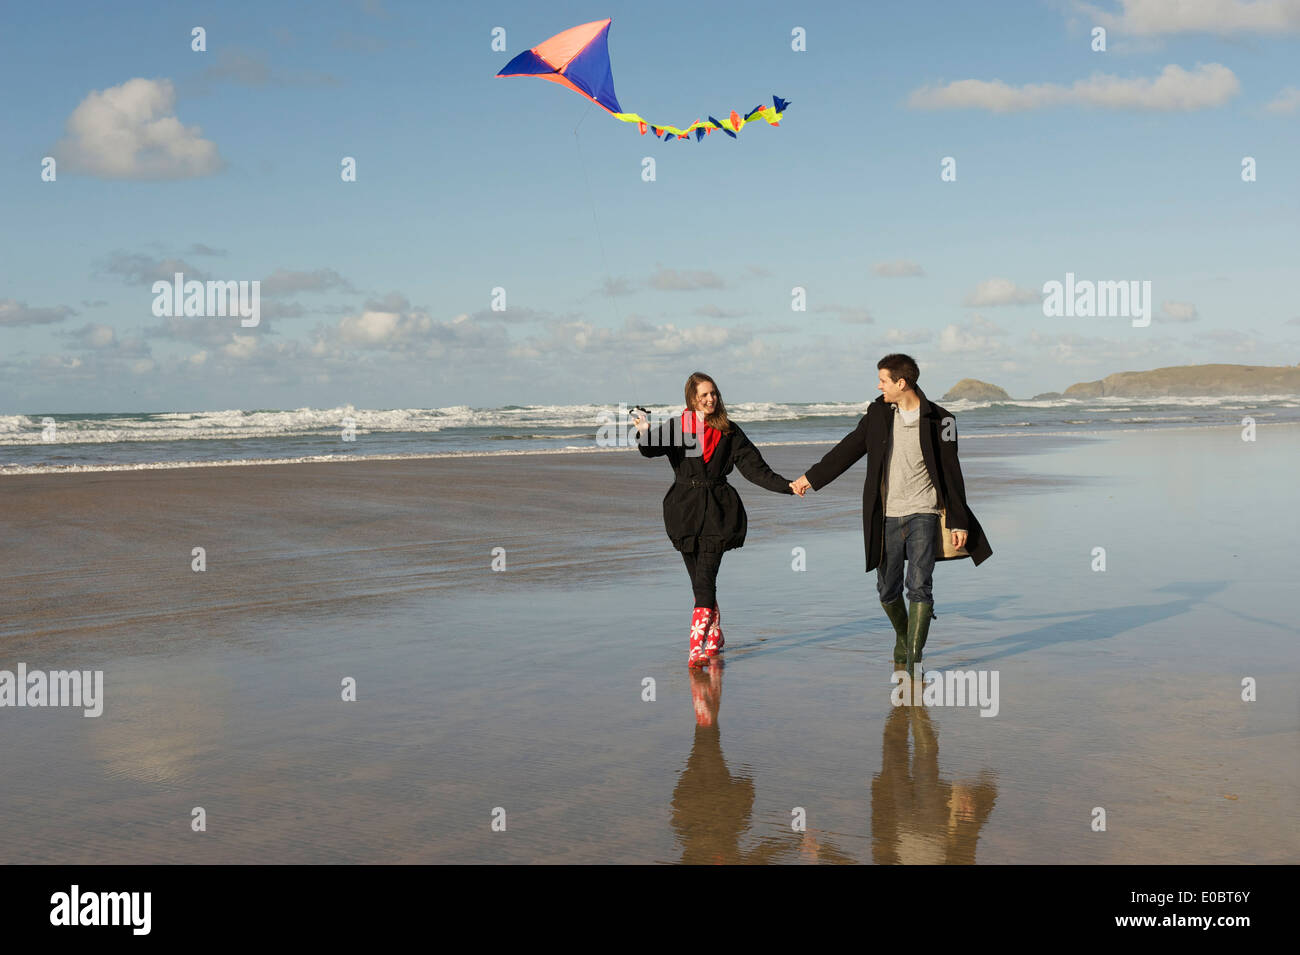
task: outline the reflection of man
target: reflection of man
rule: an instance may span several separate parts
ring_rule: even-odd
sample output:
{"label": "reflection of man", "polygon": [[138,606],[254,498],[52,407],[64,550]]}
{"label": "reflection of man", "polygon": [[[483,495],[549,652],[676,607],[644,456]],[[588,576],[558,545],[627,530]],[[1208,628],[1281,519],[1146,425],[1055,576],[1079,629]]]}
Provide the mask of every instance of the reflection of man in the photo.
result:
{"label": "reflection of man", "polygon": [[783,861],[781,857],[800,850],[807,862],[853,862],[832,846],[819,845],[807,832],[801,837],[792,831],[787,838],[767,837],[750,850],[741,849],[740,842],[750,827],[755,795],[753,780],[747,776],[732,776],[723,756],[717,719],[721,690],[722,668],[711,667],[707,671],[691,670],[691,682],[696,721],[694,744],[673,793],[671,808],[671,824],[682,846],[681,862],[688,864],[763,864]]}
{"label": "reflection of man", "polygon": [[[991,813],[996,797],[995,777],[988,771],[981,772],[977,781],[949,783],[939,779],[937,733],[925,708],[918,706],[893,707],[885,723],[882,748],[882,770],[872,779],[872,826],[873,860],[879,864],[974,864],[979,833]],[[909,724],[914,738],[914,751],[909,759],[908,742]]]}

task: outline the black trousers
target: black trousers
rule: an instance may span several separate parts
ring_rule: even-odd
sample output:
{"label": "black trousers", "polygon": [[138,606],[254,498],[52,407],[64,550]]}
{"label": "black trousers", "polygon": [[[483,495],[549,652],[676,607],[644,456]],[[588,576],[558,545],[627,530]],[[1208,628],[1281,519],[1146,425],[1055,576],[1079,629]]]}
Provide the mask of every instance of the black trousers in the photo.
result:
{"label": "black trousers", "polygon": [[712,608],[717,602],[716,593],[716,580],[720,567],[723,551],[700,551],[695,553],[681,552],[691,579],[695,602],[695,606]]}

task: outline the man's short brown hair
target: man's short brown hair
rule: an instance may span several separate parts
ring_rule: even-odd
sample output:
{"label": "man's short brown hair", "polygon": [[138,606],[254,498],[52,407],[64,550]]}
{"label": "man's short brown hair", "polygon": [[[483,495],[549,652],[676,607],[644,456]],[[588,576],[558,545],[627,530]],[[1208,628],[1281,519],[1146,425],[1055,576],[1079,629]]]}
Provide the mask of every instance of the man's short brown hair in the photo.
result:
{"label": "man's short brown hair", "polygon": [[889,371],[891,378],[895,381],[905,379],[909,387],[914,387],[919,377],[919,368],[916,362],[911,356],[900,353],[894,353],[886,356],[879,361],[877,365],[878,370],[884,369]]}

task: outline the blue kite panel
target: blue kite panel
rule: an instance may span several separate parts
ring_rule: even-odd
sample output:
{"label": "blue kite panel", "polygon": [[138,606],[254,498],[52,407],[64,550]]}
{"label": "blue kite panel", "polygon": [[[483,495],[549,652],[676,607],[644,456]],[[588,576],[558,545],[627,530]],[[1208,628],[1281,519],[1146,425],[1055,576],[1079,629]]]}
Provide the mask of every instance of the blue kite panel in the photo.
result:
{"label": "blue kite panel", "polygon": [[527,75],[547,74],[558,72],[531,49],[519,54],[500,70],[497,76]]}
{"label": "blue kite panel", "polygon": [[613,112],[619,113],[624,112],[616,97],[608,52],[608,25],[584,48],[571,59],[563,72],[564,77],[592,97],[596,102]]}

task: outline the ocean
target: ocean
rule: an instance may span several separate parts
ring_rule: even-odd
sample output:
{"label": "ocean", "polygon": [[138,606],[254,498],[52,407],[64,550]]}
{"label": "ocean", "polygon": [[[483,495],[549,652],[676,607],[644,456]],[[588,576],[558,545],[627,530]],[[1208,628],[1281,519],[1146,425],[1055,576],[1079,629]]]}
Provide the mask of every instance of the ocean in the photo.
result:
{"label": "ocean", "polygon": [[[360,409],[347,406],[328,409],[191,411],[0,415],[0,474],[114,470],[358,459],[382,459],[526,453],[572,453],[599,449],[614,429],[601,425],[622,418],[616,405],[514,405],[496,408]],[[1102,433],[1173,428],[1240,426],[1247,415],[1260,424],[1300,422],[1300,396],[1239,396],[1217,397],[1103,398],[943,402],[957,418],[961,437]],[[837,440],[854,428],[869,402],[774,403],[756,402],[729,405],[730,414],[758,444],[825,443]],[[647,406],[656,416],[680,412],[680,405]]]}

